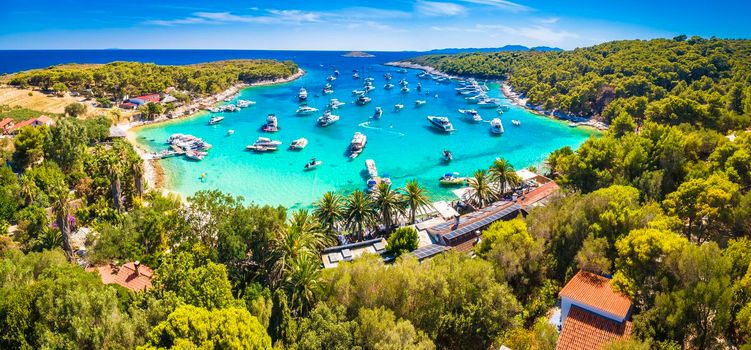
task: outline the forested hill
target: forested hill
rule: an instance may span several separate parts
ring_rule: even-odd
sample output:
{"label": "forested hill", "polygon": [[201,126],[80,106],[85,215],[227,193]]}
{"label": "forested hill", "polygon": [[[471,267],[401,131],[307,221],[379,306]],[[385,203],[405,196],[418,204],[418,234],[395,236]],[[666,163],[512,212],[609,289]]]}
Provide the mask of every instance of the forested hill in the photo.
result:
{"label": "forested hill", "polygon": [[169,86],[201,95],[220,92],[239,82],[254,82],[264,80],[287,78],[298,72],[298,67],[293,61],[259,60],[226,60],[182,66],[158,65],[151,63],[127,62],[114,62],[106,64],[68,64],[22,72],[3,77],[0,81],[18,87],[35,87],[46,90],[53,88],[58,89],[60,83],[64,84],[64,89],[81,92],[89,88],[97,97],[112,96],[137,95],[162,91]]}
{"label": "forested hill", "polygon": [[704,39],[697,37],[680,36],[673,39],[614,41],[590,47],[560,52],[506,52],[424,56],[411,59],[415,63],[428,65],[450,74],[474,76],[484,78],[508,79],[516,90],[526,94],[530,103],[552,110],[557,109],[579,115],[602,115],[608,120],[625,110],[636,118],[644,117],[669,124],[692,123],[719,129],[726,129],[748,126],[751,107],[751,40]]}

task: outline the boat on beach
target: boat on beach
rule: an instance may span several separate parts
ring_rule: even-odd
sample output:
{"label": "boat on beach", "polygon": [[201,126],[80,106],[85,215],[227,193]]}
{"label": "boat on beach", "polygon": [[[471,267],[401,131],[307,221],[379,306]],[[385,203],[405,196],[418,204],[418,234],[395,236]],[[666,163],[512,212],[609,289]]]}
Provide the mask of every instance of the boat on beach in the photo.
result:
{"label": "boat on beach", "polygon": [[297,109],[295,113],[298,115],[309,115],[318,112],[318,109],[313,107],[307,106],[301,106],[301,107]]}
{"label": "boat on beach", "polygon": [[490,125],[490,130],[495,134],[503,134],[504,130],[501,119],[499,118],[495,118],[491,120]]}
{"label": "boat on beach", "polygon": [[467,110],[461,109],[457,110],[471,121],[474,122],[480,122],[483,120],[482,118],[476,110],[472,109]]}
{"label": "boat on beach", "polygon": [[448,186],[459,185],[463,184],[468,180],[464,177],[460,177],[458,172],[449,172],[451,173],[446,173],[442,176],[439,178],[439,182],[441,185]]}
{"label": "boat on beach", "polygon": [[349,147],[350,155],[350,159],[354,159],[363,151],[365,146],[367,142],[367,137],[363,134],[359,132],[355,132],[352,139]]}
{"label": "boat on beach", "polygon": [[277,117],[273,114],[269,114],[267,117],[266,122],[261,128],[262,131],[267,132],[271,132],[271,133],[279,131]]}
{"label": "boat on beach", "polygon": [[331,112],[327,110],[326,112],[325,110],[324,115],[323,115],[317,119],[317,122],[319,126],[324,127],[328,126],[340,120],[340,116],[331,114]]}
{"label": "boat on beach", "polygon": [[289,147],[292,150],[300,150],[304,149],[307,145],[309,141],[305,138],[300,138],[292,141]]}
{"label": "boat on beach", "polygon": [[428,116],[427,118],[430,123],[441,131],[450,133],[451,132],[455,131],[452,124],[451,123],[447,117],[437,116]]}
{"label": "boat on beach", "polygon": [[214,125],[218,124],[224,120],[224,117],[222,116],[216,116],[214,117],[213,117],[209,120],[208,125]]}

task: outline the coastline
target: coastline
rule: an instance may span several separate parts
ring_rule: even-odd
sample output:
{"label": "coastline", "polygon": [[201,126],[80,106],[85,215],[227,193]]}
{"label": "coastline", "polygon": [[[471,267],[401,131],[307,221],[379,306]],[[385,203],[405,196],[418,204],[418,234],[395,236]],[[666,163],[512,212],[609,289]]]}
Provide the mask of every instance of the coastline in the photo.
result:
{"label": "coastline", "polygon": [[[565,118],[561,118],[556,115],[556,111],[550,111],[535,107],[528,104],[528,100],[515,91],[506,79],[505,80],[501,82],[501,91],[505,97],[515,105],[520,107],[531,113],[542,116],[558,120],[568,120]],[[447,74],[433,67],[418,64],[404,61],[386,62],[384,65],[389,66],[422,70],[431,74],[453,79],[462,79],[462,77]],[[571,121],[576,127],[580,126],[594,129],[598,131],[607,131],[608,125],[600,121],[594,119],[590,117],[588,120],[575,122]]]}
{"label": "coastline", "polygon": [[241,90],[252,87],[275,85],[291,82],[300,78],[306,73],[303,69],[299,68],[296,73],[286,78],[260,81],[249,84],[245,83],[237,83],[226,90],[216,94],[207,97],[196,99],[189,104],[174,110],[171,118],[164,115],[150,121],[136,121],[115,125],[119,128],[125,131],[126,138],[143,161],[144,169],[144,176],[148,189],[160,191],[163,195],[174,194],[179,196],[179,194],[168,189],[165,182],[165,172],[158,159],[155,159],[154,153],[144,148],[137,140],[135,131],[139,128],[146,126],[160,124],[182,119],[192,118],[201,114],[210,106],[214,105],[221,102],[226,98],[230,98],[238,94]]}

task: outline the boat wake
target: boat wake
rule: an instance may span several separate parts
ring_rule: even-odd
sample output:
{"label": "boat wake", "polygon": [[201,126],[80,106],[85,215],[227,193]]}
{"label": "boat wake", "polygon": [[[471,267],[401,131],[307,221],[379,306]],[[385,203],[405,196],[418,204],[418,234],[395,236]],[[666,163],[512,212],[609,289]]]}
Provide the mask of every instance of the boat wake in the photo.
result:
{"label": "boat wake", "polygon": [[370,123],[371,122],[367,121],[359,124],[357,125],[363,128],[380,131],[400,136],[407,136],[404,133],[395,131],[389,130],[379,127],[370,126]]}

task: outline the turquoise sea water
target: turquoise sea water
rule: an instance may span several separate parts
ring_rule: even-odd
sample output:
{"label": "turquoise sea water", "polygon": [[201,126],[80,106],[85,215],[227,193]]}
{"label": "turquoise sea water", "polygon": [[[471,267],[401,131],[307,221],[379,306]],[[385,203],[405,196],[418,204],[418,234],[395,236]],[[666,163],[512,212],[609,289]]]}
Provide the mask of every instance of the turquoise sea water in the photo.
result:
{"label": "turquoise sea water", "polygon": [[[456,109],[476,107],[464,103],[464,99],[455,93],[456,84],[440,84],[431,80],[418,79],[416,69],[404,74],[396,73],[396,68],[384,66],[377,59],[339,58],[335,66],[328,61],[308,62],[302,66],[308,73],[296,81],[280,85],[244,89],[236,99],[255,100],[257,105],[235,112],[220,113],[226,118],[220,125],[208,126],[207,122],[214,114],[206,112],[195,117],[137,129],[137,141],[152,151],[166,149],[165,139],[173,133],[193,134],[204,139],[214,146],[202,162],[190,161],[181,157],[160,160],[167,175],[167,187],[186,196],[203,189],[217,189],[237,195],[259,204],[283,205],[291,208],[308,206],[327,191],[347,192],[366,188],[365,159],[374,159],[380,174],[388,174],[397,187],[412,179],[416,179],[427,188],[435,200],[452,198],[451,188],[439,187],[438,178],[447,171],[469,175],[477,169],[488,167],[497,156],[507,159],[517,168],[540,164],[550,152],[563,146],[578,147],[593,131],[569,127],[564,123],[535,115],[515,106],[502,116],[505,133],[499,137],[490,133],[488,122],[470,123]],[[309,91],[309,105],[323,110],[332,97],[348,104],[334,111],[342,120],[323,129],[315,124],[320,113],[307,116],[296,116],[297,92],[302,85]],[[245,150],[245,146],[254,142],[260,135],[284,142],[277,152],[260,154]],[[369,94],[373,101],[365,106],[355,106],[351,90],[361,88],[365,77],[374,77],[376,89]],[[356,130],[367,135],[367,147],[357,159],[349,160],[347,151],[351,139]],[[445,134],[432,127],[425,118],[429,115],[442,115],[450,118],[456,130],[453,134]],[[260,128],[269,113],[277,114],[281,131],[274,134],[262,133]],[[334,95],[321,95],[321,89],[335,68],[342,72],[333,84],[335,91]],[[290,141],[301,137],[309,139],[309,145],[302,151],[288,151]],[[313,171],[303,171],[303,167],[312,157],[322,160],[324,164]],[[383,89],[385,72],[392,72],[395,88],[391,91]],[[402,95],[397,86],[400,78],[408,79],[411,92]],[[450,149],[455,157],[449,165],[442,162],[442,149]],[[479,109],[486,122],[497,116],[494,109]],[[381,120],[370,120],[377,105],[385,111]],[[498,84],[489,84],[491,97],[502,97]],[[361,78],[357,81],[351,77],[353,69],[359,69]],[[402,111],[394,112],[393,107],[397,102],[406,105]],[[426,105],[416,108],[414,102],[418,99],[428,100]],[[511,126],[511,119],[521,120],[522,126]],[[424,92],[418,93],[415,88],[418,82],[422,83]],[[227,135],[228,129],[236,130],[232,136]]]}

